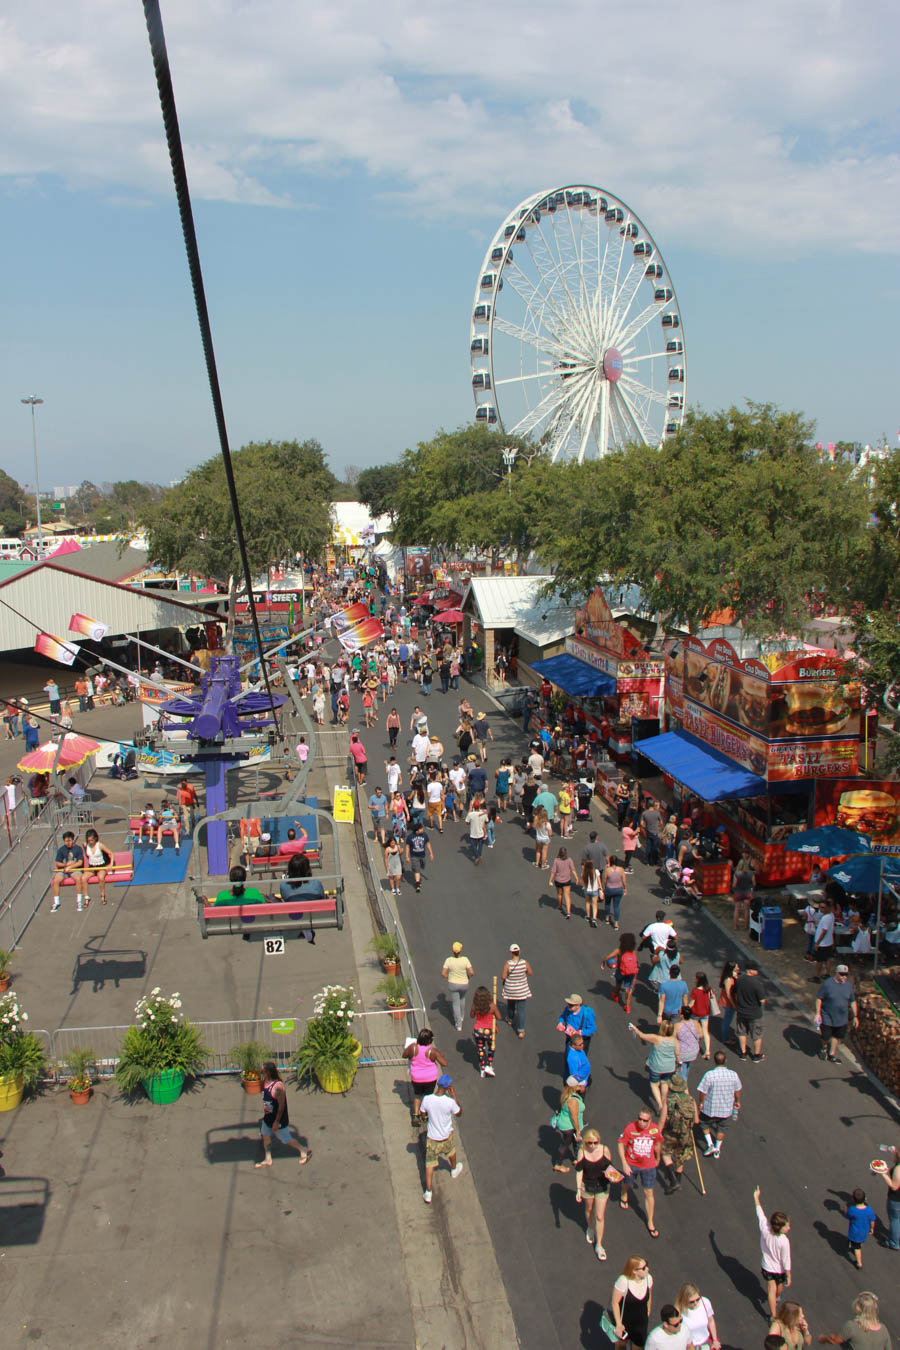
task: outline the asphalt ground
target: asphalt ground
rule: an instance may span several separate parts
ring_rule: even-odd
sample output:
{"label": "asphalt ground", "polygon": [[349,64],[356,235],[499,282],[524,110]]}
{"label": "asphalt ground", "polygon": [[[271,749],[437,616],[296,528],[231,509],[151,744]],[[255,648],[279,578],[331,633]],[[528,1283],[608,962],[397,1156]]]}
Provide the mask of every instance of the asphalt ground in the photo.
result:
{"label": "asphalt ground", "polygon": [[[627,1019],[610,997],[612,984],[601,963],[616,941],[610,927],[588,928],[580,895],[573,891],[573,918],[562,919],[545,877],[533,869],[533,841],[520,818],[508,814],[479,867],[470,862],[463,823],[447,824],[443,838],[429,830],[436,856],[419,895],[405,877],[399,905],[439,1047],[446,1053],[464,1111],[458,1133],[491,1234],[521,1343],[525,1350],[607,1346],[598,1318],[628,1255],[646,1256],[654,1279],[654,1308],[674,1299],[682,1282],[690,1280],[714,1303],[722,1345],[746,1350],[762,1344],[767,1329],[752,1189],[759,1183],[767,1212],[779,1207],[790,1214],[794,1278],[790,1295],[802,1303],[815,1336],[840,1329],[859,1290],[878,1292],[886,1326],[900,1333],[897,1254],[880,1247],[885,1185],[869,1172],[868,1163],[899,1131],[887,1101],[849,1059],[832,1066],[815,1057],[819,1041],[806,1016],[771,988],[765,1023],[764,1064],[728,1060],[743,1080],[743,1112],[727,1136],[720,1161],[700,1158],[707,1195],[699,1189],[697,1168],[690,1162],[682,1191],[667,1199],[657,1187],[656,1241],[633,1206],[626,1215],[611,1198],[607,1211],[604,1265],[587,1245],[573,1177],[552,1172],[554,1133],[549,1124],[561,1088],[562,1038],[554,1029],[566,995],[578,991],[598,1014],[586,1115],[616,1156],[615,1139],[648,1098],[644,1047],[626,1032]],[[479,1079],[471,1035],[455,1033],[439,970],[455,939],[461,940],[475,970],[475,983],[492,984],[515,940],[534,969],[525,1040],[503,1025],[498,1032],[495,1079]],[[450,756],[461,693],[490,715],[489,779],[502,754],[522,755],[526,738],[482,690],[472,687],[423,699],[418,685],[397,686],[395,701],[407,727],[414,702],[421,703]],[[703,913],[672,906],[688,982],[703,968],[715,985],[724,960],[741,953]],[[848,1263],[843,1206],[856,1186],[864,1187],[880,1219],[876,1239],[866,1243],[861,1274]],[[664,891],[655,871],[637,860],[620,924],[637,932],[654,915]],[[580,822],[568,849],[577,862],[592,827],[613,851],[619,838],[606,809],[595,801],[593,825]],[[361,733],[369,754],[369,791],[381,780],[387,741],[382,708],[379,726]],[[654,1030],[655,1012],[644,957],[631,1015],[646,1030]],[[690,1077],[694,1090],[705,1066],[699,1060]],[[554,835],[551,861],[561,841]]]}

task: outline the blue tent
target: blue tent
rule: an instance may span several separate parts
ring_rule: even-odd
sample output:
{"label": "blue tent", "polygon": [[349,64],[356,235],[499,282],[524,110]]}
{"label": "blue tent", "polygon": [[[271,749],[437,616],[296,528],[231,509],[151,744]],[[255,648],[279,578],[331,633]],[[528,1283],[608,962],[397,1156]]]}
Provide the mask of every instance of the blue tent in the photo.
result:
{"label": "blue tent", "polygon": [[835,825],[825,825],[812,829],[798,832],[789,836],[784,843],[785,851],[798,852],[831,858],[854,854],[867,854],[871,852],[871,842],[867,836]]}
{"label": "blue tent", "polygon": [[544,676],[553,684],[570,694],[585,697],[602,697],[614,694],[616,689],[616,682],[614,678],[566,652],[553,657],[533,662],[532,668]]}

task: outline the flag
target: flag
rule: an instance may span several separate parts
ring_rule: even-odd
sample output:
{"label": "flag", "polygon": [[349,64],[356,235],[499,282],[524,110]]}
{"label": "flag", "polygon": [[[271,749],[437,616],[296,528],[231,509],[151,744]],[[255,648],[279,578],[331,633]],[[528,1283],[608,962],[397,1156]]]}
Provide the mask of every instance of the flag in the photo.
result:
{"label": "flag", "polygon": [[77,612],[70,617],[69,631],[90,639],[94,641],[100,641],[109,631],[109,626]]}
{"label": "flag", "polygon": [[337,635],[368,617],[368,610],[366,605],[360,601],[342,610],[337,611],[326,619],[326,625],[330,625]]}
{"label": "flag", "polygon": [[35,652],[67,666],[72,666],[80,650],[77,645],[61,640],[49,634],[41,632],[36,640],[34,647]]}
{"label": "flag", "polygon": [[384,635],[381,622],[375,618],[367,616],[362,622],[337,634],[340,644],[345,651],[357,651],[369,643]]}
{"label": "flag", "polygon": [[289,603],[289,613],[288,611],[289,626],[293,629],[294,623],[294,602],[292,598]]}

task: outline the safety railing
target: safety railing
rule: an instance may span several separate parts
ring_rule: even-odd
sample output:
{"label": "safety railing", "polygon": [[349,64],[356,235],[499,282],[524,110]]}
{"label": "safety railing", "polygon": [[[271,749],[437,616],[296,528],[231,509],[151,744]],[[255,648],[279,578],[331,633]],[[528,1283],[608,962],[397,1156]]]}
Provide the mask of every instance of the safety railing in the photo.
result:
{"label": "safety railing", "polygon": [[[295,1058],[305,1033],[306,1018],[280,1018],[204,1021],[194,1023],[207,1050],[203,1076],[237,1073],[239,1068],[233,1049],[243,1043],[255,1040],[266,1046],[280,1068],[288,1068]],[[127,1026],[100,1026],[96,1027],[62,1027],[53,1032],[41,1031],[36,1033],[45,1040],[51,1080],[65,1079],[67,1061],[76,1049],[90,1049],[99,1078],[112,1078],[118,1061]],[[390,1010],[363,1010],[355,1016],[350,1029],[361,1044],[360,1066],[371,1067],[402,1063],[402,1049],[407,1033],[407,1018],[424,1014],[423,1007],[405,1008],[399,1021]]]}

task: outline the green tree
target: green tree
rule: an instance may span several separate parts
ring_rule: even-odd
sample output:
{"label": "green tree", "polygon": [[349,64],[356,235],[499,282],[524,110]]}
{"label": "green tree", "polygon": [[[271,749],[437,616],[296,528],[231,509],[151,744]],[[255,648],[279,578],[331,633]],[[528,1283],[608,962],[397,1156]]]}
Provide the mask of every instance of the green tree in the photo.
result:
{"label": "green tree", "polygon": [[4,471],[0,470],[0,512],[15,512],[21,515],[25,514],[27,510],[27,500],[26,495],[17,481]]}
{"label": "green tree", "polygon": [[162,490],[158,485],[142,482],[132,479],[113,482],[110,489],[108,507],[110,502],[119,508],[118,512],[108,512],[117,518],[123,515],[129,524],[134,524],[142,510],[160,498]]}
{"label": "green tree", "polygon": [[[252,443],[233,454],[233,467],[248,555],[253,575],[264,573],[271,562],[300,553],[320,555],[331,533],[330,503],[335,481],[318,440]],[[180,484],[165,493],[158,506],[147,508],[142,515],[152,560],[168,568],[178,568],[225,582],[234,575],[243,584],[238,546],[222,460],[218,456],[193,469]]]}
{"label": "green tree", "polygon": [[523,463],[536,453],[535,448],[521,438],[509,437],[485,427],[469,425],[448,433],[441,429],[433,439],[403,453],[393,493],[395,524],[392,537],[401,544],[434,543],[452,545],[467,541],[449,537],[455,533],[452,514],[445,513],[448,504],[494,490],[505,475],[502,450],[513,445],[522,453]]}
{"label": "green tree", "polygon": [[395,463],[363,469],[359,474],[356,485],[359,500],[368,507],[373,517],[384,515],[393,515],[395,508],[395,497],[398,483],[403,472],[401,464]]}
{"label": "green tree", "polygon": [[99,488],[89,480],[83,480],[71,499],[70,508],[73,514],[83,521],[92,515],[102,498],[102,494]]}
{"label": "green tree", "polygon": [[846,602],[846,581],[865,529],[868,494],[848,463],[823,464],[811,443],[812,428],[797,413],[785,413],[769,404],[749,404],[746,410],[689,413],[680,432],[657,451],[641,445],[568,470],[564,507],[549,522],[542,552],[566,594],[587,591],[603,574],[639,584],[650,607],[669,619],[695,626],[717,611],[730,609],[750,633],[792,632],[809,613],[814,600]]}

